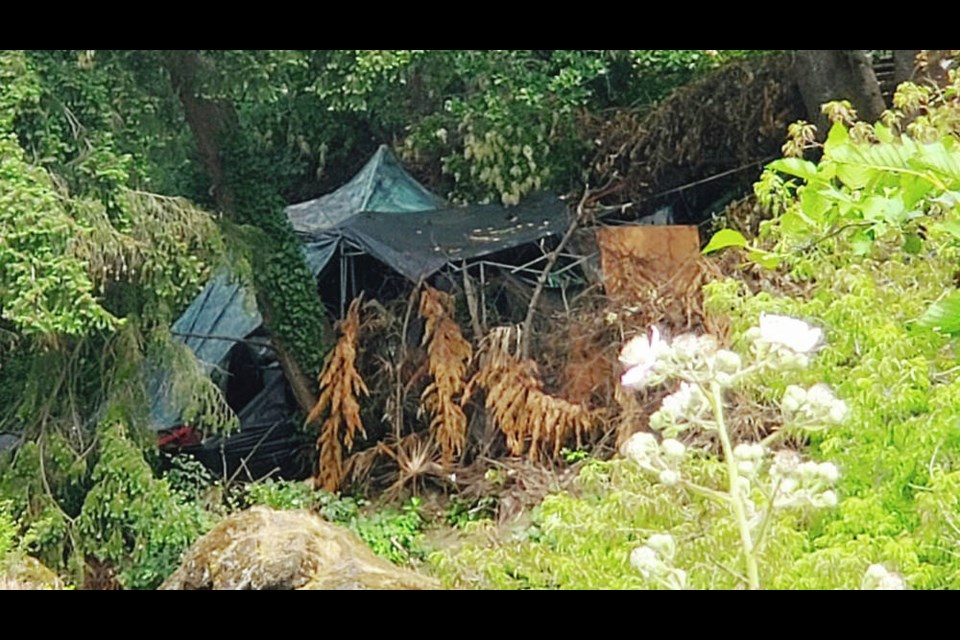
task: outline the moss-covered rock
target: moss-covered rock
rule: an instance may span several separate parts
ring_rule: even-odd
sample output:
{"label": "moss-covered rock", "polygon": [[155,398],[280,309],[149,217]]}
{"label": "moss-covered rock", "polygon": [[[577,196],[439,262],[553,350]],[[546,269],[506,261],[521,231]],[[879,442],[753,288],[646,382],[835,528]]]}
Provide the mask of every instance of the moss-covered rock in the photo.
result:
{"label": "moss-covered rock", "polygon": [[350,589],[437,589],[436,581],[398,567],[377,556],[350,530],[329,523],[308,511],[280,511],[258,506],[226,518],[189,549],[181,566],[166,580],[160,589]]}
{"label": "moss-covered rock", "polygon": [[57,574],[33,557],[17,554],[9,554],[0,565],[0,590],[57,590],[65,588],[64,582]]}

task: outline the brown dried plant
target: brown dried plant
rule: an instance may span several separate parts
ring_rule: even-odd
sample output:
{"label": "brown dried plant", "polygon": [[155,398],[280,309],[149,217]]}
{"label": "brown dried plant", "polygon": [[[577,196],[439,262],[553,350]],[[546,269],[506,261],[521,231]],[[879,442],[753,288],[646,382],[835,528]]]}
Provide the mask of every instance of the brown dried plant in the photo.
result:
{"label": "brown dried plant", "polygon": [[427,350],[429,371],[433,379],[421,395],[422,406],[431,416],[430,428],[440,448],[443,464],[448,465],[462,452],[466,442],[467,420],[462,408],[455,399],[463,392],[465,375],[473,352],[470,343],[464,338],[460,329],[452,316],[453,297],[430,287],[426,287],[420,297],[420,314],[426,321],[423,343]]}
{"label": "brown dried plant", "polygon": [[356,298],[351,304],[345,318],[339,326],[341,336],[336,346],[327,356],[319,378],[320,397],[306,419],[307,425],[323,419],[317,444],[319,451],[319,465],[315,484],[330,492],[338,490],[344,475],[343,458],[344,447],[349,450],[357,433],[365,434],[360,414],[359,394],[369,395],[368,389],[356,368],[357,350],[357,341],[360,325],[359,314],[360,298]]}
{"label": "brown dried plant", "polygon": [[593,414],[586,408],[546,393],[538,376],[536,363],[530,360],[519,360],[515,354],[515,332],[510,328],[495,328],[487,337],[481,351],[480,368],[465,390],[463,402],[468,401],[477,386],[485,390],[485,406],[491,412],[498,427],[505,435],[508,448],[512,455],[522,455],[526,452],[532,462],[551,451],[554,457],[559,456],[561,448],[571,435],[575,436],[578,447],[582,446],[583,436],[594,427]]}

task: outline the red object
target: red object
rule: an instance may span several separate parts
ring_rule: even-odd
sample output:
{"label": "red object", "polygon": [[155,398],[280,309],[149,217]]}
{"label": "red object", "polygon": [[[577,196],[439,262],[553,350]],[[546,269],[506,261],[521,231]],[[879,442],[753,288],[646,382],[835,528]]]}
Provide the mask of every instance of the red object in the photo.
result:
{"label": "red object", "polygon": [[202,442],[200,435],[196,430],[189,426],[180,426],[162,435],[158,439],[158,445],[160,448],[171,447],[181,448],[187,446],[198,445]]}

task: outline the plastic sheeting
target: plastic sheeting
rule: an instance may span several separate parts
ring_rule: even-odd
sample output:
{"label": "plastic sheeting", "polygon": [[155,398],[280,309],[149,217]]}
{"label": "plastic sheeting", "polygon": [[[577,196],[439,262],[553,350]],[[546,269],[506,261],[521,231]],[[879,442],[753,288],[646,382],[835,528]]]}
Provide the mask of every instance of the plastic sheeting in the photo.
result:
{"label": "plastic sheeting", "polygon": [[428,191],[406,172],[386,145],[381,145],[373,156],[354,178],[334,192],[313,200],[291,206],[286,209],[288,218],[296,232],[308,235],[318,234],[341,224],[361,212],[384,212],[405,213],[435,210],[446,206],[442,199]]}
{"label": "plastic sheeting", "polygon": [[376,212],[360,213],[336,228],[335,233],[351,240],[366,252],[413,282],[428,277],[441,269],[447,264],[480,257],[532,242],[548,236],[562,234],[567,227],[566,204],[554,195],[541,194],[525,201],[522,206],[506,208],[499,205],[481,205],[405,214]]}
{"label": "plastic sheeting", "polygon": [[257,307],[254,294],[240,282],[235,280],[225,269],[216,274],[171,328],[171,332],[188,346],[209,371],[215,366],[219,366],[238,339],[242,339],[262,324],[262,317]]}

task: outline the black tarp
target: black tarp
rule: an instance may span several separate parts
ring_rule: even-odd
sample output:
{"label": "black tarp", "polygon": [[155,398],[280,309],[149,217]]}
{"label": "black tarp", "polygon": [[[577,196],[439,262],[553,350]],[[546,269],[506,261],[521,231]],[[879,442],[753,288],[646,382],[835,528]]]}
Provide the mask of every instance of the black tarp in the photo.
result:
{"label": "black tarp", "polygon": [[365,252],[415,283],[432,275],[448,264],[485,256],[554,235],[562,234],[568,224],[565,203],[551,194],[540,194],[526,200],[521,206],[507,208],[499,205],[476,205],[415,213],[363,212],[326,231],[303,235],[309,264],[317,264],[333,256],[332,246],[340,239],[347,238]]}

